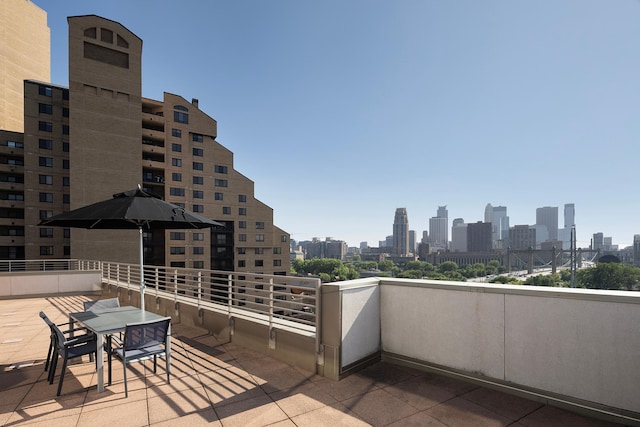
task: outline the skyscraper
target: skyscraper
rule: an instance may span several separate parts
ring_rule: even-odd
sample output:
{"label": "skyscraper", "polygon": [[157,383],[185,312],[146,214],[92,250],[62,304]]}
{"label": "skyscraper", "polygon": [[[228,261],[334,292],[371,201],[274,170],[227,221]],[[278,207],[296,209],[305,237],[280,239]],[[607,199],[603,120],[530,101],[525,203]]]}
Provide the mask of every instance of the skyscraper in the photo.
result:
{"label": "skyscraper", "polygon": [[507,207],[503,206],[499,206],[493,207],[490,203],[485,206],[485,218],[484,223],[492,223],[492,245],[494,249],[502,249],[508,247],[509,227],[509,218],[507,215]]}
{"label": "skyscraper", "polygon": [[393,227],[393,243],[392,250],[394,255],[401,256],[406,256],[409,252],[409,230],[408,217],[406,208],[396,208]]}
{"label": "skyscraper", "polygon": [[446,249],[448,248],[448,216],[447,205],[443,206],[439,206],[437,210],[437,216],[429,219],[429,241],[433,248]]}
{"label": "skyscraper", "polygon": [[462,218],[457,218],[453,220],[452,226],[451,241],[450,250],[454,252],[467,252],[467,226]]}
{"label": "skyscraper", "polygon": [[536,226],[546,226],[548,234],[548,240],[557,240],[558,236],[558,207],[542,207],[536,209]]}
{"label": "skyscraper", "polygon": [[481,222],[467,224],[467,251],[472,252],[483,252],[492,250],[492,228],[491,223]]}
{"label": "skyscraper", "polygon": [[566,228],[570,229],[571,227],[575,225],[575,206],[573,203],[569,203],[564,205],[564,228]]}

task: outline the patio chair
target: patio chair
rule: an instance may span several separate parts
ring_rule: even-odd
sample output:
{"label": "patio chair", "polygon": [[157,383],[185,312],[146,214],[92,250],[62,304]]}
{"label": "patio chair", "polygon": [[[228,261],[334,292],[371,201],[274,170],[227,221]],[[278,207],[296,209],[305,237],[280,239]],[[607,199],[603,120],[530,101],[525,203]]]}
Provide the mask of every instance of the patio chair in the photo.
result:
{"label": "patio chair", "polygon": [[125,391],[125,397],[128,397],[127,379],[126,375],[128,363],[148,360],[153,358],[154,364],[154,373],[156,373],[157,363],[157,358],[164,356],[166,361],[167,383],[170,383],[170,364],[166,346],[167,336],[171,318],[167,318],[155,321],[147,322],[133,323],[126,325],[123,340],[113,337],[112,340],[117,345],[109,350],[108,355],[108,363],[109,369],[108,384],[111,385],[111,372],[112,355],[122,360],[123,364]]}
{"label": "patio chair", "polygon": [[118,298],[110,298],[106,299],[91,301],[84,301],[83,303],[84,307],[84,311],[89,311],[100,310],[109,308],[113,308],[120,307],[119,300]]}
{"label": "patio chair", "polygon": [[57,365],[59,355],[63,360],[57,392],[56,396],[60,396],[68,360],[86,355],[93,354],[95,359],[96,354],[97,344],[94,334],[93,339],[89,340],[83,337],[68,338],[64,334],[54,323],[51,327],[55,334],[55,349],[51,367],[49,374],[49,383],[52,385]]}
{"label": "patio chair", "polygon": [[[40,316],[50,328],[50,343],[46,360],[44,368],[44,371],[47,371],[54,355],[55,348],[56,344],[56,334],[52,326],[64,327],[68,327],[67,323],[63,324],[55,325],[42,310],[39,314]],[[60,331],[67,336],[73,332],[75,338],[79,341],[83,340],[88,341],[95,340],[96,338],[94,334],[88,331],[84,328],[76,328],[72,329],[67,329]],[[76,332],[83,332],[79,335],[76,335]]]}

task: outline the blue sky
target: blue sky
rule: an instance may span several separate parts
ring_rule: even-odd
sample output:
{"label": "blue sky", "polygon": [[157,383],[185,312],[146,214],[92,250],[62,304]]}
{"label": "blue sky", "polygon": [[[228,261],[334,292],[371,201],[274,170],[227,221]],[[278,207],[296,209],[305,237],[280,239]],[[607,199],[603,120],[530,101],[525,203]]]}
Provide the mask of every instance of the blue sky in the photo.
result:
{"label": "blue sky", "polygon": [[330,236],[355,246],[364,240],[373,246],[390,234],[396,207],[407,207],[410,226],[420,237],[440,204],[448,206],[450,220],[461,217],[467,222],[482,221],[486,204],[507,206],[511,224],[534,224],[536,207],[559,206],[561,227],[564,203],[575,203],[578,245],[586,248],[593,233],[602,231],[617,244],[628,245],[639,231],[640,85],[640,0],[440,0],[207,1],[121,0],[94,2],[83,0],[32,0],[47,12],[52,44],[52,83],[68,85],[66,16],[96,14],[119,22],[143,39],[143,96],[160,100],[164,91],[199,100],[200,108],[218,121],[218,141],[235,153],[235,168],[255,182],[255,196],[274,209],[274,222],[298,240]]}

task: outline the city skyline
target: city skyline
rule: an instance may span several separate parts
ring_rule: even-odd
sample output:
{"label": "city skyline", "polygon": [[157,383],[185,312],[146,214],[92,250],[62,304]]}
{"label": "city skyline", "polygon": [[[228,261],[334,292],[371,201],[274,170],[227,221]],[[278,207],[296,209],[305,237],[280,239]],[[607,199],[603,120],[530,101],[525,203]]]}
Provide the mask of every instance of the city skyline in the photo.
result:
{"label": "city skyline", "polygon": [[[447,204],[450,218],[464,218],[465,222],[482,221],[485,205],[508,206],[511,224],[535,224],[535,208],[575,203],[578,246],[586,246],[594,233],[602,232],[622,247],[630,245],[639,231],[635,214],[639,204],[630,189],[640,148],[636,143],[640,134],[638,94],[640,90],[639,26],[640,4],[629,0],[612,3],[603,0],[517,3],[502,1],[444,3],[332,2],[314,3],[204,2],[153,6],[148,2],[89,3],[82,1],[33,0],[35,4],[47,11],[52,43],[51,83],[68,85],[66,17],[93,13],[122,23],[148,41],[143,48],[143,96],[162,100],[162,90],[200,99],[200,107],[220,122],[218,140],[234,152],[237,169],[256,182],[256,196],[274,209],[274,222],[298,241],[329,235],[357,246],[361,240],[376,243],[392,232],[390,218],[396,207],[407,207],[411,229],[421,233],[439,205]],[[184,31],[199,43],[185,43]]]}

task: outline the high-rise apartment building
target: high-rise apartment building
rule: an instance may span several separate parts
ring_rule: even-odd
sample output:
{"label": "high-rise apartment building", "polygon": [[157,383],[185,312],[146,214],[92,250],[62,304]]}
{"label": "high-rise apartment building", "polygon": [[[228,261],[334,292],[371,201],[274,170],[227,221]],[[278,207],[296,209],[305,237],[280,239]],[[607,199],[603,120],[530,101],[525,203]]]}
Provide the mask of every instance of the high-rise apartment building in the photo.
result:
{"label": "high-rise apartment building", "polygon": [[134,188],[141,182],[145,189],[171,202],[225,224],[225,229],[152,231],[144,235],[144,263],[180,267],[285,274],[289,271],[289,235],[273,224],[273,210],[255,198],[253,182],[234,169],[233,153],[217,142],[217,122],[199,109],[197,100],[188,101],[179,96],[166,93],[161,101],[141,97],[141,60],[142,40],[119,23],[95,16],[69,17],[69,88],[36,81],[24,81],[24,135],[8,132],[0,133],[0,163],[8,166],[0,171],[0,192],[10,202],[0,208],[0,255],[4,258],[91,258],[123,262],[137,259],[137,233],[129,231],[108,231],[36,227],[40,219],[108,198],[115,193]]}
{"label": "high-rise apartment building", "polygon": [[28,0],[1,0],[0,5],[0,25],[2,36],[0,43],[0,129],[5,131],[24,132],[23,83],[26,79],[40,80],[46,82],[50,81],[50,31],[47,25],[47,13]]}
{"label": "high-rise apartment building", "polygon": [[548,234],[548,240],[557,240],[558,236],[558,207],[542,207],[536,209],[536,225],[541,226],[539,225],[546,226]]}
{"label": "high-rise apartment building", "polygon": [[527,225],[517,225],[510,228],[509,232],[509,236],[510,248],[514,250],[521,250],[536,249],[536,229]]}
{"label": "high-rise apartment building", "polygon": [[569,229],[573,226],[575,225],[575,206],[573,203],[569,203],[564,205],[564,228]]}
{"label": "high-rise apartment building", "polygon": [[406,208],[397,208],[395,212],[393,227],[393,235],[392,254],[398,256],[406,256],[409,252],[409,229],[408,216]]}
{"label": "high-rise apartment building", "polygon": [[451,243],[450,250],[453,252],[467,252],[467,226],[462,218],[455,218],[452,224]]}

